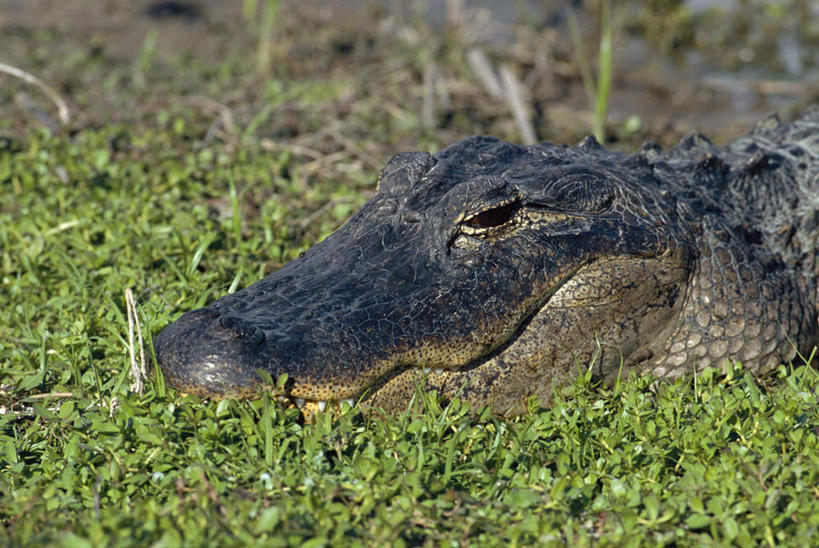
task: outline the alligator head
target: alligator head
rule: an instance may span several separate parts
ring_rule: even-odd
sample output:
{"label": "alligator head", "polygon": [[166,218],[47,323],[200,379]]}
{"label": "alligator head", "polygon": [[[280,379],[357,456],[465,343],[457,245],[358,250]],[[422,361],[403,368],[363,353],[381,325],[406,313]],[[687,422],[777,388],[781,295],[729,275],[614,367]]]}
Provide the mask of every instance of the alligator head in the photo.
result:
{"label": "alligator head", "polygon": [[[308,411],[322,410],[330,402],[361,400],[363,405],[393,411],[406,409],[418,385],[448,398],[458,396],[477,407],[486,404],[502,415],[522,412],[533,395],[548,404],[555,387],[567,381],[579,368],[591,368],[598,378],[611,380],[625,369],[649,362],[660,375],[710,356],[696,349],[712,339],[685,326],[697,322],[690,284],[699,270],[698,232],[689,228],[691,207],[680,207],[680,198],[649,164],[646,152],[630,157],[605,151],[591,138],[572,148],[547,145],[525,147],[476,136],[436,153],[406,153],[395,156],[381,172],[375,196],[336,232],[275,273],[204,308],[187,312],[154,339],[158,362],[171,385],[184,391],[218,397],[251,395],[261,381],[256,370],[287,376],[286,396]],[[689,345],[685,360],[673,361],[678,344]]]}

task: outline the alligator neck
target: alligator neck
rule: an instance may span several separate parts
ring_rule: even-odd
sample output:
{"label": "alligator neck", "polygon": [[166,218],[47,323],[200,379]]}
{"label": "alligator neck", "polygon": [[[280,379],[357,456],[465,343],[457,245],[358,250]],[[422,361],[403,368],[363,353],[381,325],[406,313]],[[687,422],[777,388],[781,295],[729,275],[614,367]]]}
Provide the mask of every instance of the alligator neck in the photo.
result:
{"label": "alligator neck", "polygon": [[819,107],[813,107],[791,124],[783,124],[775,116],[759,123],[752,132],[728,146],[731,161],[725,198],[733,207],[737,218],[746,226],[751,227],[751,238],[758,234],[770,250],[780,255],[788,268],[800,274],[807,292],[817,294],[817,279],[819,275],[819,257],[816,252],[819,247],[819,199]]}

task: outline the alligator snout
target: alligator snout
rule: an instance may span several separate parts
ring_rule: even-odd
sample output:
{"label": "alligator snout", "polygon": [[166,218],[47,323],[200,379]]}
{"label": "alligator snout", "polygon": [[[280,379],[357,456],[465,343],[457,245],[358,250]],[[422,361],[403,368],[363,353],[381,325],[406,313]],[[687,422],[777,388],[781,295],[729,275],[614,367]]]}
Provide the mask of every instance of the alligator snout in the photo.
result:
{"label": "alligator snout", "polygon": [[224,316],[204,308],[189,312],[164,329],[155,341],[155,350],[166,377],[171,385],[186,392],[207,396],[226,394],[241,396],[251,395],[259,379],[251,365],[257,361],[264,346],[265,335],[262,330],[235,316]]}

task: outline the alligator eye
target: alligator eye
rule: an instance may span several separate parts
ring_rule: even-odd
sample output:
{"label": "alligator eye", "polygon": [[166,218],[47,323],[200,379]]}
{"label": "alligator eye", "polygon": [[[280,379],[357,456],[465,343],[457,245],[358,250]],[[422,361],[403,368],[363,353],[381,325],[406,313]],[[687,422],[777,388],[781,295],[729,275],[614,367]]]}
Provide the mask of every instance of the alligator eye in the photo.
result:
{"label": "alligator eye", "polygon": [[510,220],[518,210],[520,206],[518,202],[512,202],[501,206],[491,208],[480,213],[466,220],[465,224],[474,228],[490,228],[500,226],[504,224]]}

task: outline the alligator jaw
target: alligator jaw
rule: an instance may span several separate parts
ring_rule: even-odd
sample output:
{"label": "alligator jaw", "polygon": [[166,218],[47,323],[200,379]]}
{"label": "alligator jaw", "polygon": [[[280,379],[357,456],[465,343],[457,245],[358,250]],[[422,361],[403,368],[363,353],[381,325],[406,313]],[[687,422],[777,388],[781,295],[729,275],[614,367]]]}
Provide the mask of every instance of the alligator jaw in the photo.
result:
{"label": "alligator jaw", "polygon": [[[369,381],[359,377],[348,385],[333,381],[323,383],[301,377],[297,370],[284,369],[289,378],[282,394],[278,388],[272,388],[277,400],[287,407],[296,407],[308,421],[325,410],[341,410],[343,402],[352,405],[360,401],[364,409],[384,408],[379,390],[386,385],[395,391],[396,379],[408,373],[413,380],[412,393],[421,380],[430,390],[443,384],[455,374],[466,374],[477,369],[499,349],[512,345],[523,329],[553,295],[576,274],[580,267],[574,267],[555,279],[551,287],[523,301],[516,320],[484,329],[496,335],[491,341],[468,345],[451,355],[445,343],[431,343],[405,348],[368,364],[365,368]],[[265,387],[254,369],[271,370],[257,360],[266,341],[250,325],[238,323],[208,309],[198,309],[185,315],[165,329],[155,341],[160,364],[170,385],[185,393],[220,399],[227,397],[247,398],[257,396]],[[333,362],[324,365],[308,364],[311,371],[335,369]],[[411,392],[407,398],[389,407],[405,410],[412,396]]]}
{"label": "alligator jaw", "polygon": [[[396,412],[404,410],[418,386],[428,390],[437,390],[439,395],[447,399],[458,397],[469,402],[473,410],[488,405],[498,414],[510,416],[525,412],[533,396],[542,405],[549,404],[556,388],[571,381],[577,372],[591,367],[595,378],[610,382],[618,371],[627,371],[637,363],[657,350],[654,344],[662,344],[661,333],[673,327],[683,305],[684,285],[688,278],[684,249],[677,249],[653,258],[627,256],[596,261],[577,269],[557,286],[547,300],[519,325],[512,336],[492,352],[459,369],[446,369],[441,373],[426,374],[419,368],[405,368],[380,383],[362,403],[370,408]],[[629,318],[619,322],[612,322],[611,317]]]}
{"label": "alligator jaw", "polygon": [[[524,413],[532,396],[537,397],[543,405],[550,401],[552,391],[559,385],[570,381],[577,369],[593,365],[595,376],[605,378],[624,364],[628,367],[634,363],[629,357],[633,355],[645,356],[648,350],[635,339],[640,335],[656,335],[668,326],[681,309],[683,288],[688,275],[684,265],[684,250],[678,249],[655,258],[627,257],[600,260],[575,269],[559,280],[547,294],[492,350],[466,363],[439,367],[406,363],[381,368],[387,371],[358,392],[355,397],[340,400],[320,401],[290,395],[281,399],[288,404],[297,407],[308,422],[325,410],[340,410],[344,401],[351,405],[358,401],[363,411],[396,413],[406,411],[417,390],[435,391],[446,399],[461,397],[476,409],[486,404],[504,416]],[[585,321],[573,325],[598,326],[593,332],[568,328],[562,334],[556,328],[577,317],[579,312]],[[606,320],[613,313],[629,315],[636,320],[628,325],[607,326]],[[598,347],[599,339],[620,341],[621,345],[614,351]],[[585,351],[577,340],[581,338],[587,343]],[[544,375],[552,381],[547,385],[541,383]],[[391,363],[403,363],[401,358],[392,358]],[[560,363],[548,364],[549,358]],[[623,286],[612,284],[619,279]],[[645,297],[641,305],[638,294]],[[592,297],[595,306],[588,306]]]}
{"label": "alligator jaw", "polygon": [[[296,396],[282,397],[282,401],[294,404],[308,421],[312,421],[316,414],[329,410],[341,410],[343,402],[352,406],[359,401],[363,410],[370,411],[385,411],[383,394],[379,393],[386,387],[393,392],[399,384],[404,394],[400,399],[396,399],[397,405],[392,404],[385,407],[400,412],[407,409],[417,388],[425,390],[439,389],[456,375],[471,376],[471,372],[480,371],[481,367],[504,349],[514,345],[532,319],[546,306],[550,298],[581,269],[578,267],[556,281],[554,287],[550,289],[524,318],[512,327],[497,329],[504,335],[488,352],[461,364],[453,363],[442,366],[418,365],[418,363],[408,363],[406,357],[394,357],[389,360],[393,365],[374,367],[374,369],[387,370],[372,383],[362,388],[355,397],[325,401],[307,399]],[[400,383],[396,380],[403,376],[408,378],[408,383]],[[422,358],[420,364],[428,361]],[[417,354],[416,350],[409,354]]]}
{"label": "alligator jaw", "polygon": [[[390,358],[392,365],[379,367],[386,372],[356,392],[355,396],[342,399],[318,400],[290,395],[278,397],[285,405],[298,408],[307,421],[312,421],[319,412],[341,409],[344,402],[352,406],[357,401],[365,412],[401,412],[407,409],[417,390],[435,391],[446,399],[461,397],[476,409],[486,404],[500,414],[511,415],[524,413],[532,396],[538,397],[542,404],[549,403],[553,389],[571,379],[578,366],[582,368],[594,363],[596,377],[605,378],[632,355],[645,355],[646,351],[634,340],[639,334],[655,334],[666,327],[679,312],[682,300],[678,298],[687,278],[683,249],[678,249],[650,259],[629,256],[602,260],[574,269],[556,282],[544,298],[489,351],[466,363],[437,367],[421,360],[412,364],[401,358]],[[613,314],[626,314],[635,319],[631,325],[619,324],[614,329],[605,322]],[[622,344],[615,352],[595,346],[599,338],[618,341]],[[577,318],[580,313],[583,320],[573,326],[587,326],[595,332],[558,328]],[[590,344],[584,349],[578,342],[581,338]],[[315,391],[327,393],[327,389],[316,387]],[[551,381],[543,384],[544,376]],[[658,295],[666,295],[664,302]]]}

